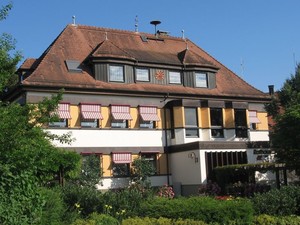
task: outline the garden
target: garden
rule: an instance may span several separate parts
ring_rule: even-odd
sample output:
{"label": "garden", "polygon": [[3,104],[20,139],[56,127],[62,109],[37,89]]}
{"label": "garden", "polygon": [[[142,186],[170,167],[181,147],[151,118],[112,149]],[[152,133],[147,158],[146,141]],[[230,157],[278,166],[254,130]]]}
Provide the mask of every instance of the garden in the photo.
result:
{"label": "garden", "polygon": [[[66,224],[79,225],[115,224],[134,225],[148,225],[152,224],[163,225],[173,224],[176,225],[203,225],[207,224],[211,225],[224,224],[236,225],[249,224],[269,225],[278,224],[300,224],[300,187],[295,185],[285,186],[280,188],[264,189],[260,185],[248,184],[244,184],[244,190],[248,190],[247,195],[241,195],[240,191],[230,192],[234,195],[226,195],[217,183],[213,182],[200,186],[198,195],[189,197],[177,196],[175,195],[171,186],[165,185],[163,187],[151,188],[147,178],[148,174],[147,162],[140,159],[134,161],[135,169],[135,175],[132,184],[128,187],[124,189],[101,192],[95,189],[89,181],[93,180],[93,176],[84,176],[79,179],[70,180],[63,186],[56,185],[51,188],[41,188],[40,191],[45,198],[45,202],[42,215],[38,224],[51,224],[62,225]],[[91,166],[97,162],[97,157],[90,156],[85,162]],[[91,175],[93,170],[86,165],[85,169]],[[237,190],[241,190],[241,184],[236,184]]]}

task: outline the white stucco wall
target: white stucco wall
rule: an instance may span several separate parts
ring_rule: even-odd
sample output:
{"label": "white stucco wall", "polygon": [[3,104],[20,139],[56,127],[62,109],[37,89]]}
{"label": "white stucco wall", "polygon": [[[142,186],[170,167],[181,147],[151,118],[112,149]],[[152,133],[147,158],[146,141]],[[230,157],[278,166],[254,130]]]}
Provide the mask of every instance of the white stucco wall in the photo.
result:
{"label": "white stucco wall", "polygon": [[[48,129],[53,134],[61,135],[70,132],[74,140],[71,144],[72,147],[157,147],[163,147],[165,142],[164,137],[164,132],[161,130],[114,130],[106,129],[108,130],[101,129],[97,130],[77,129]],[[69,147],[69,145],[56,142],[53,143],[59,147]]]}

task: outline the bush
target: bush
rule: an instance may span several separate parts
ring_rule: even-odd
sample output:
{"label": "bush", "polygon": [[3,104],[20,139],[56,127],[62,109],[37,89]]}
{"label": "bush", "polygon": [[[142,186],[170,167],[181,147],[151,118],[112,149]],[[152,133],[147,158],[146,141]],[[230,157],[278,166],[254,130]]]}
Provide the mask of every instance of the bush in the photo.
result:
{"label": "bush", "polygon": [[108,215],[92,213],[89,218],[86,220],[81,219],[77,219],[72,225],[118,225],[120,224],[118,220]]}
{"label": "bush", "polygon": [[102,194],[94,188],[90,187],[83,187],[78,185],[72,184],[68,184],[62,189],[63,191],[63,198],[68,210],[70,213],[74,212],[78,214],[80,214],[80,216],[85,217],[89,216],[91,213],[96,212],[101,212],[103,207]]}
{"label": "bush", "polygon": [[152,224],[159,225],[206,225],[206,223],[202,221],[197,221],[189,219],[182,219],[174,220],[166,218],[161,217],[157,219],[158,218],[151,218],[147,217],[143,218],[136,217],[134,218],[129,218],[122,221],[122,225],[154,225]]}
{"label": "bush", "polygon": [[266,193],[259,194],[255,194],[251,201],[252,201],[255,212],[257,215],[262,214],[281,216],[293,215],[294,214],[299,215],[300,209],[300,188],[296,186],[286,186],[279,189],[273,189]]}
{"label": "bush", "polygon": [[42,213],[41,220],[39,224],[42,225],[59,225],[63,223],[61,222],[66,220],[63,218],[65,211],[65,206],[63,200],[62,201],[61,191],[59,188],[49,189],[45,188],[41,188],[40,191],[41,195],[43,196],[45,200],[45,204],[43,208]]}
{"label": "bush", "polygon": [[294,216],[290,216],[280,217],[272,216],[264,214],[257,216],[253,222],[253,224],[260,225],[275,225],[273,224],[280,225],[299,225],[300,223],[300,217]]}
{"label": "bush", "polygon": [[251,222],[253,218],[253,209],[250,201],[243,199],[222,201],[224,200],[217,200],[210,197],[192,197],[188,198],[179,198],[170,200],[165,198],[156,198],[146,202],[142,203],[139,211],[139,215],[143,217],[149,217],[156,218],[163,217],[173,219],[191,219],[201,221],[208,223],[213,222],[224,224],[229,224],[235,221],[239,224],[247,224]]}

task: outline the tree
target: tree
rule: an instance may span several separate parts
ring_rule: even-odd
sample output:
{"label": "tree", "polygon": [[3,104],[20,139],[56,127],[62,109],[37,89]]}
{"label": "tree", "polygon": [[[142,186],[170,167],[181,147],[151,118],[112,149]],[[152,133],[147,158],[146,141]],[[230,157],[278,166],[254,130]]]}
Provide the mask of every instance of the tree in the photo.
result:
{"label": "tree", "polygon": [[155,173],[155,169],[151,163],[149,161],[142,157],[143,158],[136,158],[133,162],[132,164],[133,168],[132,174],[133,174],[132,180],[135,184],[140,186],[144,188],[148,188],[152,185],[151,184],[148,178]]}
{"label": "tree", "polygon": [[275,124],[272,128],[270,135],[271,144],[275,151],[276,155],[276,160],[279,162],[285,163],[287,167],[292,167],[300,172],[300,64],[298,64],[295,71],[295,74],[285,81],[283,87],[279,90],[277,94],[273,96],[272,102],[266,105],[266,109],[269,115],[273,117]]}
{"label": "tree", "polygon": [[[0,200],[0,224],[40,224],[40,218],[43,206],[45,202],[43,196],[39,191],[39,187],[44,185],[51,181],[62,168],[66,175],[79,168],[80,156],[74,152],[70,152],[54,147],[50,140],[58,140],[62,142],[66,142],[71,141],[69,134],[61,137],[48,133],[43,130],[41,125],[59,119],[51,114],[57,107],[59,102],[62,98],[62,92],[49,98],[46,98],[38,104],[26,104],[22,106],[16,103],[0,102]],[[7,87],[15,85],[15,75],[16,67],[21,58],[20,53],[15,51],[15,40],[8,34],[3,34],[0,37],[0,95],[4,92]],[[0,8],[0,21],[6,18],[10,9],[12,8],[12,4],[8,4]]]}

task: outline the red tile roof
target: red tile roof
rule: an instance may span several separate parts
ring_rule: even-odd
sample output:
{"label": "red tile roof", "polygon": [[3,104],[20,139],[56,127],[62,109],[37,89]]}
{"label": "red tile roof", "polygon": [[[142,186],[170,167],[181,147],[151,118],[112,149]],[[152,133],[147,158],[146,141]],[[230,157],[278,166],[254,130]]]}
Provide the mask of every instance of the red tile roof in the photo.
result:
{"label": "red tile roof", "polygon": [[[83,88],[114,90],[166,93],[182,95],[234,97],[269,99],[268,95],[256,89],[247,83],[199,47],[189,40],[175,37],[165,36],[161,39],[155,37],[155,35],[142,33],[79,25],[75,26],[69,24],[35,63],[34,70],[23,82],[22,85],[28,85],[71,88]],[[216,88],[212,89],[186,87],[178,85],[166,85],[162,88],[161,84],[141,83],[123,84],[102,82],[93,78],[92,70],[83,63],[83,73],[70,73],[65,64],[65,60],[74,60],[83,62],[90,57],[104,56],[108,57],[120,58],[142,63],[152,63],[156,64],[182,67],[184,65],[193,65],[213,68],[218,69],[216,75]],[[20,69],[32,67],[33,63],[30,59],[32,63],[30,67],[30,62],[26,60]],[[147,37],[148,41],[142,40],[141,35]]]}

